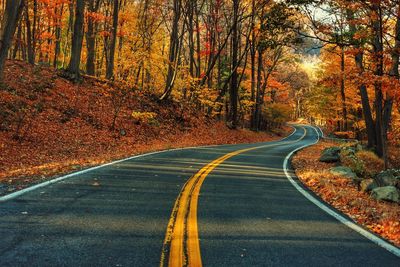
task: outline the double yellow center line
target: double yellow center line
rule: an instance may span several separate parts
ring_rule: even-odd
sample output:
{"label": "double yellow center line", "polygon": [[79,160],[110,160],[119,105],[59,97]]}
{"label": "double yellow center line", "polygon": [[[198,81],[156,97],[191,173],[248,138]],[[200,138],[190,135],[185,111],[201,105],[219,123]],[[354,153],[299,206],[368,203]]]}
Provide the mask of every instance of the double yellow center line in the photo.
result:
{"label": "double yellow center line", "polygon": [[[266,145],[239,150],[227,154],[209,163],[187,181],[183,187],[175,203],[168,225],[166,235],[163,246],[160,267],[167,266],[175,267],[188,266],[202,266],[202,264],[198,234],[197,213],[198,200],[201,187],[208,174],[224,161],[239,154],[253,150],[262,148],[275,146],[284,144],[282,142],[279,143]],[[303,136],[297,140],[284,142],[285,144],[298,142],[306,136],[306,131],[303,127],[304,131]]]}

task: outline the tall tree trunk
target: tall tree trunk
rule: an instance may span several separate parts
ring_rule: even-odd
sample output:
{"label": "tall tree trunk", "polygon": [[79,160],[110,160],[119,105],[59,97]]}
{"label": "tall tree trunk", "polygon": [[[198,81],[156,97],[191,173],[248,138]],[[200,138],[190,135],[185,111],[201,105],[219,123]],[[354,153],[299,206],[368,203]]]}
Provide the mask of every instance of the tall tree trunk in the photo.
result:
{"label": "tall tree trunk", "polygon": [[84,31],[83,33],[84,25],[84,14],[85,0],[77,0],[75,10],[75,18],[73,34],[72,40],[71,57],[67,71],[72,79],[77,80],[80,78],[80,64],[82,48],[83,39]]}
{"label": "tall tree trunk", "polygon": [[188,25],[188,32],[189,60],[189,72],[191,76],[191,77],[195,77],[194,69],[195,67],[195,58],[194,31],[194,6],[197,2],[193,0],[190,0],[188,3],[187,19]]}
{"label": "tall tree trunk", "polygon": [[[61,41],[62,27],[61,29],[62,23],[62,19],[61,19],[63,14],[64,4],[61,5],[59,13],[60,18],[56,20],[55,39],[55,47],[53,63],[53,67],[56,68],[58,67],[60,53],[61,51]],[[56,15],[57,13],[57,8],[55,11]]]}
{"label": "tall tree trunk", "polygon": [[261,97],[261,87],[263,64],[263,51],[261,47],[260,47],[256,50],[258,50],[258,57],[257,78],[257,83],[256,88],[255,103],[252,126],[253,130],[259,131],[258,130],[260,129],[261,113],[262,100]]}
{"label": "tall tree trunk", "polygon": [[31,22],[29,16],[29,0],[26,0],[25,9],[25,15],[26,33],[27,45],[28,61],[30,64],[34,64],[35,59],[33,43],[33,35],[31,26]]}
{"label": "tall tree trunk", "polygon": [[[390,72],[390,76],[395,79],[399,80],[399,71],[400,49],[400,4],[397,4],[396,22],[394,31],[395,43],[394,47],[393,48],[391,58],[392,56],[392,64]],[[386,96],[384,104],[383,117],[384,131],[388,132],[390,125],[392,112],[394,99],[391,95],[386,94]]]}
{"label": "tall tree trunk", "polygon": [[114,0],[113,11],[113,16],[112,33],[110,43],[111,41],[110,46],[108,60],[106,67],[106,78],[109,79],[113,78],[114,74],[115,56],[116,45],[118,28],[119,12],[119,2],[118,0]]}
{"label": "tall tree trunk", "polygon": [[179,33],[179,24],[181,16],[182,9],[181,4],[181,0],[174,0],[173,9],[173,21],[171,33],[170,38],[169,61],[166,84],[163,95],[160,98],[160,100],[168,99],[172,91],[176,75],[178,64],[177,64],[180,51],[180,46],[181,46],[180,42]]}
{"label": "tall tree trunk", "polygon": [[256,103],[255,105],[256,97],[256,55],[257,51],[256,44],[255,20],[256,12],[256,1],[252,0],[252,7],[251,28],[252,26],[251,43],[250,53],[251,59],[251,99],[254,103],[251,114],[251,128],[256,130],[255,121],[254,117],[255,113]]}
{"label": "tall tree trunk", "polygon": [[[87,54],[86,63],[86,73],[89,75],[95,75],[95,62],[96,44],[95,27],[97,23],[94,20],[91,16],[89,16],[87,22],[86,43]],[[99,8],[100,4],[100,0],[89,0],[88,7],[90,13],[93,14],[97,12]]]}
{"label": "tall tree trunk", "polygon": [[11,45],[13,36],[14,36],[19,18],[24,4],[23,0],[6,0],[6,4],[0,31],[0,82],[2,82],[4,78],[4,70],[5,62],[7,58],[9,49]]}
{"label": "tall tree trunk", "polygon": [[[373,117],[366,85],[360,83],[359,88],[361,99],[363,115],[366,126],[367,135],[368,141],[368,148],[376,148],[376,134],[375,125]],[[353,46],[358,52],[355,56],[355,63],[359,74],[361,77],[364,73],[364,53],[361,48],[362,48],[360,42],[353,37],[357,31],[357,29],[354,23],[355,18],[352,10],[348,9],[346,10],[347,18],[350,30]]]}
{"label": "tall tree trunk", "polygon": [[[385,165],[387,168],[387,149],[386,144],[387,136],[387,132],[384,126],[383,119],[383,100],[384,102],[382,87],[382,82],[378,80],[374,82],[375,90],[375,103],[376,117],[375,121],[376,137],[376,150],[377,154],[385,160]],[[374,57],[376,63],[375,75],[378,77],[382,77],[384,73],[383,42],[383,26],[381,4],[379,3],[374,3],[372,6],[373,16],[374,14],[374,20],[372,24],[374,33],[373,43]]]}
{"label": "tall tree trunk", "polygon": [[198,79],[201,75],[201,39],[200,24],[199,19],[200,13],[199,9],[196,4],[194,5],[196,16],[196,22],[195,20],[196,26],[196,41],[197,47],[196,45],[197,59],[196,72],[196,76]]}
{"label": "tall tree trunk", "polygon": [[19,51],[22,47],[22,21],[20,20],[18,24],[17,32],[16,37],[16,38],[12,55],[13,60],[14,58],[15,60],[17,56]]}
{"label": "tall tree trunk", "polygon": [[342,106],[343,126],[343,130],[346,131],[348,130],[348,126],[347,107],[346,102],[345,83],[345,55],[344,46],[341,46],[341,84],[340,89]]}
{"label": "tall tree trunk", "polygon": [[239,10],[239,6],[240,0],[233,0],[233,19],[232,42],[232,58],[231,62],[232,70],[234,70],[231,80],[229,94],[230,92],[230,101],[228,121],[230,128],[236,128],[238,123],[238,92],[239,88],[238,79],[238,74],[236,68],[238,61],[239,37],[238,22]]}

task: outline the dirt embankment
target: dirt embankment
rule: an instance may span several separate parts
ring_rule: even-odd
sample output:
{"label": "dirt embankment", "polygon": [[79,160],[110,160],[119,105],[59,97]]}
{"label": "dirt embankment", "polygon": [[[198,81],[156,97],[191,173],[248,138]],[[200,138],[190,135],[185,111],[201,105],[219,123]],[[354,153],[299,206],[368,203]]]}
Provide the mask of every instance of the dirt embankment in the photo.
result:
{"label": "dirt embankment", "polygon": [[130,88],[123,84],[109,82],[88,77],[80,84],[74,84],[58,76],[54,69],[38,66],[32,66],[23,62],[13,61],[6,64],[5,82],[0,89],[0,194],[6,194],[57,175],[141,153],[178,147],[221,144],[245,143],[267,141],[278,139],[292,130],[288,128],[276,133],[256,133],[244,129],[230,130],[221,122],[207,118],[190,104],[171,102],[159,102],[154,95]]}

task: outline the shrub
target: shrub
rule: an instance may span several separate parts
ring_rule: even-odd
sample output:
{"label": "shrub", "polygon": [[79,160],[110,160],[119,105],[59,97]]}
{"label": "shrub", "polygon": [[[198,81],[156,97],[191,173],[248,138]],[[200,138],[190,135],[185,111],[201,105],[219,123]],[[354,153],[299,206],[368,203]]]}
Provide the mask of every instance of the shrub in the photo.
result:
{"label": "shrub", "polygon": [[365,174],[371,177],[375,176],[377,174],[383,170],[384,170],[384,161],[377,156],[376,154],[371,151],[365,150],[363,150],[356,153],[357,158],[358,158],[364,163],[365,169]]}
{"label": "shrub", "polygon": [[346,166],[352,169],[352,171],[356,173],[359,176],[365,176],[365,170],[366,170],[364,162],[357,157],[353,148],[351,147],[343,147],[340,154],[340,159],[342,163],[342,165]]}
{"label": "shrub", "polygon": [[383,160],[379,158],[376,154],[371,151],[364,150],[357,151],[354,147],[348,146],[342,148],[340,155],[341,161],[343,165],[350,168],[358,175],[365,178],[369,177],[373,177],[384,169],[384,164]]}
{"label": "shrub", "polygon": [[154,123],[155,119],[157,115],[156,113],[152,112],[141,112],[133,111],[131,115],[135,123],[142,123],[140,122],[147,123]]}

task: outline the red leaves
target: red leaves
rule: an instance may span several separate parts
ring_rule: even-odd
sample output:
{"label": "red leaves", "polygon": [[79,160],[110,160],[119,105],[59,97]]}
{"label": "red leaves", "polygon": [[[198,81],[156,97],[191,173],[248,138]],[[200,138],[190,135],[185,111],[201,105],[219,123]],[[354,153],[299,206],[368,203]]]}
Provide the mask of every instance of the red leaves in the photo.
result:
{"label": "red leaves", "polygon": [[[49,68],[34,66],[21,62],[7,62],[6,83],[10,90],[0,91],[0,100],[6,104],[12,103],[16,100],[25,100],[29,106],[34,106],[36,102],[28,99],[32,97],[43,100],[44,107],[42,112],[36,115],[30,126],[27,136],[21,143],[11,139],[13,133],[9,128],[0,132],[0,182],[10,184],[14,188],[19,188],[49,177],[133,155],[166,148],[214,144],[259,142],[279,138],[265,133],[256,133],[245,130],[229,130],[223,122],[218,123],[208,119],[189,107],[183,107],[178,103],[173,102],[165,104],[157,102],[157,99],[144,92],[132,91],[121,83],[112,83],[93,78],[86,78],[81,85],[75,85],[59,77]],[[120,108],[114,131],[109,129],[116,108]],[[130,97],[119,107],[120,100],[127,89]],[[101,182],[95,180],[92,186],[101,186]],[[39,89],[43,90],[34,95],[32,93]]]}

